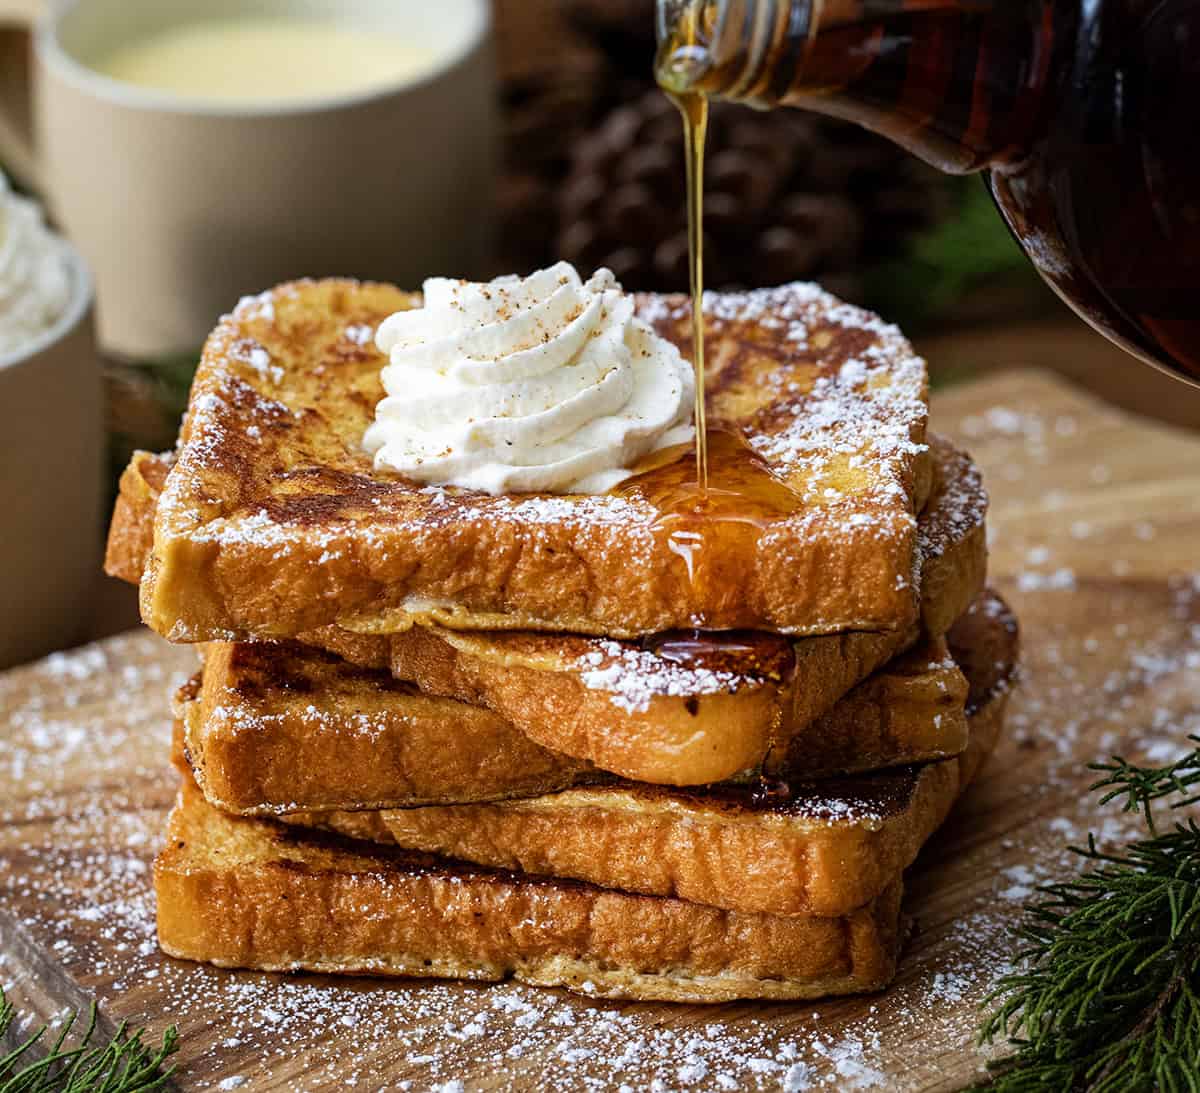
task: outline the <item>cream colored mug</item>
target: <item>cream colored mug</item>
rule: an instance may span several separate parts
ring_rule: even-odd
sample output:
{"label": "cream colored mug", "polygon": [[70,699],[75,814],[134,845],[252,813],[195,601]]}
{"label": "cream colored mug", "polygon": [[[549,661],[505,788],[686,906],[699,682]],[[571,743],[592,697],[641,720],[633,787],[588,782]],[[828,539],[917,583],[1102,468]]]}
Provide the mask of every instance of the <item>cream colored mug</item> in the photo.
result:
{"label": "cream colored mug", "polygon": [[[19,93],[0,101],[0,160],[34,181],[60,225],[88,260],[97,281],[99,340],[107,353],[147,359],[192,350],[240,296],[300,276],[348,275],[418,286],[427,275],[473,275],[487,272],[497,130],[489,0],[91,0],[63,0],[37,15],[34,33],[34,120],[32,138],[21,137]],[[183,26],[221,19],[321,19],[400,38],[436,54],[436,63],[421,74],[326,98],[220,101],[151,89],[100,74],[97,60],[132,41]],[[0,24],[34,17],[36,0],[0,0]]]}

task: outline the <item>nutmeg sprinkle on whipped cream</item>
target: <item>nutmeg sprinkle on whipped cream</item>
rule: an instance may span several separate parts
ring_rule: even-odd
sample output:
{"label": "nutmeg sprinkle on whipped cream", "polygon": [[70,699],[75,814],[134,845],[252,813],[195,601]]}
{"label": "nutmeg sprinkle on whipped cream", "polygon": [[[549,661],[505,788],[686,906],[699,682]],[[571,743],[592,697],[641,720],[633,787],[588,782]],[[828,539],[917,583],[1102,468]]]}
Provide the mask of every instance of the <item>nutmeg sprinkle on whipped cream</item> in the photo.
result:
{"label": "nutmeg sprinkle on whipped cream", "polygon": [[601,269],[585,282],[571,264],[561,263],[523,278],[511,276],[484,283],[437,278],[424,282],[424,308],[396,313],[379,326],[375,344],[390,358],[381,375],[385,392],[363,442],[378,468],[393,470],[428,485],[455,486],[491,493],[603,493],[631,474],[630,467],[652,450],[692,440],[693,372],[676,347],[634,315],[634,303],[608,270]]}

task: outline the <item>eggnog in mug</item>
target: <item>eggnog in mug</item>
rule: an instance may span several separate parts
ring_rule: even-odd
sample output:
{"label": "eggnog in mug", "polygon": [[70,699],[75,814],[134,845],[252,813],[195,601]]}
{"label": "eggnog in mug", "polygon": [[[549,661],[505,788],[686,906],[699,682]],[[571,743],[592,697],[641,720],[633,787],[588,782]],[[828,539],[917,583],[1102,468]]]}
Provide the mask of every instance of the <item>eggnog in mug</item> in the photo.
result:
{"label": "eggnog in mug", "polygon": [[136,37],[91,60],[90,66],[101,75],[135,86],[190,98],[227,102],[296,101],[338,97],[417,80],[437,67],[443,57],[431,48],[408,41],[398,33],[358,27],[337,20],[280,16],[248,16],[182,23]]}

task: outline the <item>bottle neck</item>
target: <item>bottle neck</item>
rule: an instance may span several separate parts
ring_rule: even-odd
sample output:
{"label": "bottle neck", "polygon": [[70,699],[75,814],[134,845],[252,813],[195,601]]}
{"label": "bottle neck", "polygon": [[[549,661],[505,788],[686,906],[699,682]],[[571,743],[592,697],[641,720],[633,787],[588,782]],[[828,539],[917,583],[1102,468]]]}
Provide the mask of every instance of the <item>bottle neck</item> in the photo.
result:
{"label": "bottle neck", "polygon": [[847,119],[884,135],[945,172],[962,173],[1019,161],[1032,143],[1052,76],[1056,51],[1069,40],[1067,17],[1074,24],[1074,5],[1048,0],[658,0],[658,81],[674,93],[698,93],[764,107],[793,106]]}

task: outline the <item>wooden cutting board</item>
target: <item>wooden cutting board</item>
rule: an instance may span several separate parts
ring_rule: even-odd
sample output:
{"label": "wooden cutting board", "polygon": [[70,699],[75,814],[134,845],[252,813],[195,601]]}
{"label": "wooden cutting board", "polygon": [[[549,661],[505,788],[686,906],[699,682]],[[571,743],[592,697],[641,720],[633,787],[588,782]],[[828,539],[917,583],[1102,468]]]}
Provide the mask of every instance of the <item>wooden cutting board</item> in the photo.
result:
{"label": "wooden cutting board", "polygon": [[977,455],[992,491],[992,573],[1023,619],[1026,670],[1005,741],[981,780],[910,873],[907,906],[918,926],[895,987],[881,996],[803,1005],[733,1005],[716,1008],[590,1003],[553,990],[225,973],[165,959],[155,949],[148,869],[175,780],[167,768],[168,692],[194,665],[194,654],[134,632],[0,676],[0,979],[17,1001],[47,1016],[98,998],[107,1021],[129,1018],[157,1030],[174,1021],[182,1034],[177,1084],[184,1089],[816,1089],[949,1090],[977,1077],[982,1058],[974,1044],[981,1003],[1014,952],[1009,930],[1034,885],[1077,869],[1065,846],[1093,829],[1109,840],[1127,837],[1136,822],[1089,798],[1086,764],[1111,752],[1168,757],[1200,723],[1200,439],[1118,413],[1038,373],[1012,373],[936,396],[934,422]]}

